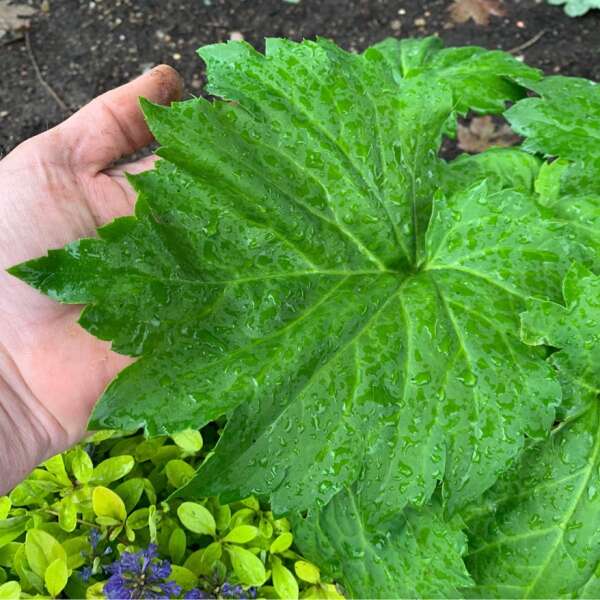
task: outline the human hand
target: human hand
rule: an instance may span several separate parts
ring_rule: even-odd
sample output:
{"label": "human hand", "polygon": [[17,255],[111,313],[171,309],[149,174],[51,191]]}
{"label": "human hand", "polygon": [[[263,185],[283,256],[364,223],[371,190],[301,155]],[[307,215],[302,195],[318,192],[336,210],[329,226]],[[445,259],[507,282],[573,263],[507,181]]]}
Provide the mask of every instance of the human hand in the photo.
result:
{"label": "human hand", "polygon": [[152,139],[138,105],[139,96],[164,104],[180,97],[181,80],[173,68],[163,65],[119,88],[98,97],[60,125],[23,143],[0,162],[0,494],[6,492],[40,462],[77,442],[83,435],[93,406],[107,384],[131,359],[112,352],[109,343],[94,338],[76,323],[82,307],[57,304],[7,273],[6,268],[47,253],[48,249],[61,247],[77,238],[94,235],[97,226],[132,212],[135,195],[123,174],[147,170],[154,159],[150,157],[116,168],[110,168],[113,162],[146,146]]}

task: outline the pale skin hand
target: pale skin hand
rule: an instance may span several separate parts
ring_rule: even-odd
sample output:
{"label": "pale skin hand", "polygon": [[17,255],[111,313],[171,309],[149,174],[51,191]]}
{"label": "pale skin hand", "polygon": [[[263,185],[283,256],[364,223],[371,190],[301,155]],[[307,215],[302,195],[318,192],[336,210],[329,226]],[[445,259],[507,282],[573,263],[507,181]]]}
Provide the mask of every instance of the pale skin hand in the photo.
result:
{"label": "pale skin hand", "polygon": [[76,323],[82,307],[57,304],[7,273],[6,269],[23,261],[45,255],[48,249],[60,247],[78,238],[93,235],[97,227],[115,218],[132,212],[135,196],[123,173],[147,170],[153,161],[151,157],[117,168],[110,168],[113,162],[148,145],[153,138],[145,125],[138,103],[139,96],[165,104],[180,97],[181,79],[171,67],[161,66],[128,84],[100,96],[60,125],[23,143],[0,162],[0,495],[9,490],[40,462],[77,442],[84,434],[92,407],[108,383],[130,360],[111,351],[110,344],[95,339]]}

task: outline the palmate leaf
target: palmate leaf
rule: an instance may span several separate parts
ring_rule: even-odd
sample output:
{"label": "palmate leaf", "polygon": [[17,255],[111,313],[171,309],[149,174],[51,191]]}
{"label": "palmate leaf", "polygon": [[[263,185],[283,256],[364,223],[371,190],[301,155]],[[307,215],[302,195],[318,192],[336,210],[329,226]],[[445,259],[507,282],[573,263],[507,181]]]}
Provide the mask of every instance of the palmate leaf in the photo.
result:
{"label": "palmate leaf", "polygon": [[532,300],[528,302],[528,311],[522,315],[522,339],[529,344],[550,346],[559,350],[551,355],[549,360],[558,371],[564,388],[568,391],[568,397],[579,410],[588,403],[597,401],[600,389],[600,278],[581,266],[575,264],[565,278],[563,289],[565,306],[549,301]]}
{"label": "palmate leaf", "polygon": [[[274,511],[284,513],[326,503],[339,491],[354,484],[372,526],[400,510],[408,502],[425,503],[441,480],[448,507],[458,507],[487,489],[522,448],[524,436],[542,437],[551,425],[561,393],[553,370],[539,351],[520,342],[518,316],[529,296],[558,301],[561,281],[570,264],[570,242],[561,223],[521,185],[505,186],[501,169],[488,184],[475,177],[461,189],[443,189],[451,167],[437,158],[441,135],[458,104],[466,101],[457,85],[448,85],[449,70],[437,66],[401,79],[388,61],[390,48],[352,55],[325,41],[297,43],[269,39],[265,57],[241,42],[203,48],[212,92],[234,102],[192,100],[165,108],[144,104],[149,123],[162,145],[158,167],[132,179],[139,194],[135,217],[120,219],[100,230],[100,238],[83,240],[13,269],[13,273],[60,301],[87,304],[80,324],[120,352],[141,357],[110,385],[96,409],[91,426],[131,429],[143,425],[151,435],[199,426],[227,414],[225,434],[185,493],[241,498],[251,493],[270,495]],[[526,67],[508,57],[500,79],[524,78]],[[510,157],[533,176],[538,163],[517,152]],[[489,97],[496,103],[502,86],[498,83]],[[513,81],[507,100],[518,90]]]}
{"label": "palmate leaf", "polygon": [[585,414],[554,432],[548,440],[531,448],[514,469],[505,475],[501,480],[467,516],[470,552],[467,558],[467,565],[477,585],[465,593],[469,598],[551,598],[566,597],[597,598],[600,563],[600,407],[596,401]]}
{"label": "palmate leaf", "polygon": [[463,523],[458,517],[446,522],[437,504],[419,511],[407,509],[404,514],[387,523],[384,531],[370,528],[365,517],[365,507],[360,506],[359,500],[353,491],[343,490],[321,511],[310,512],[306,518],[294,520],[295,541],[305,555],[320,564],[327,575],[343,583],[346,594],[353,598],[456,598],[459,588],[471,586],[472,582],[461,558],[466,551],[466,537],[462,531]]}

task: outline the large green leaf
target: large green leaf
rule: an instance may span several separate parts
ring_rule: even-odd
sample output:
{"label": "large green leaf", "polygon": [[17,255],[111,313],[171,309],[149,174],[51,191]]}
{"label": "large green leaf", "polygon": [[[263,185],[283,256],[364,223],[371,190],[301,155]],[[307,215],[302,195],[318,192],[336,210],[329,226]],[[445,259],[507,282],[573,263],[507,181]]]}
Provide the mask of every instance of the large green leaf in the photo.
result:
{"label": "large green leaf", "polygon": [[549,301],[532,300],[528,302],[528,311],[522,315],[522,336],[525,342],[534,345],[547,345],[560,350],[552,354],[549,360],[558,371],[564,388],[568,391],[567,397],[573,405],[575,410],[580,410],[581,405],[597,401],[600,389],[600,277],[594,275],[583,267],[575,265],[565,277],[563,288],[565,306]]}
{"label": "large green leaf", "polygon": [[[449,184],[448,165],[436,157],[442,133],[459,100],[457,87],[427,67],[403,80],[377,50],[360,55],[345,53],[327,41],[296,43],[269,39],[265,56],[238,42],[201,49],[208,66],[209,90],[233,102],[197,99],[164,108],[144,103],[148,120],[162,145],[156,169],[132,179],[139,194],[135,217],[120,219],[99,231],[100,238],[82,240],[11,271],[60,301],[88,304],[79,322],[120,352],[142,357],[113,381],[95,411],[92,426],[130,429],[143,425],[152,434],[199,427],[225,413],[230,418],[218,446],[185,493],[241,498],[253,493],[270,495],[275,512],[285,512],[327,502],[340,490],[356,482],[356,491],[372,508],[369,518],[377,523],[410,502],[424,503],[440,481],[451,509],[480,495],[521,451],[524,436],[544,437],[562,395],[553,370],[539,351],[520,342],[518,317],[528,296],[557,300],[572,250],[564,225],[538,204],[522,181],[514,186],[465,181],[463,190]],[[526,173],[538,166],[514,157]]]}
{"label": "large green leaf", "polygon": [[471,581],[461,557],[466,550],[466,538],[461,530],[462,522],[457,518],[446,524],[437,505],[419,510],[407,510],[403,516],[396,518],[382,530],[370,528],[358,498],[353,491],[343,490],[321,511],[310,512],[305,519],[297,518],[294,523],[295,541],[305,556],[320,565],[326,574],[342,583],[347,594],[353,598],[433,598],[456,597],[458,588],[471,585]]}
{"label": "large green leaf", "polygon": [[467,564],[477,586],[467,592],[467,596],[475,598],[537,598],[582,597],[597,598],[598,582],[597,575],[600,559],[600,407],[596,401],[587,413],[553,433],[548,440],[531,448],[517,465],[471,511],[467,518],[470,543]]}
{"label": "large green leaf", "polygon": [[[551,373],[539,356],[525,348],[518,339],[518,313],[525,308],[524,297],[531,293],[545,294],[561,283],[551,275],[565,268],[554,226],[545,225],[533,200],[516,193],[488,194],[484,184],[446,201],[439,198],[427,238],[428,263],[420,272],[400,280],[386,274],[370,280],[368,291],[349,287],[320,303],[318,312],[303,322],[301,330],[286,330],[286,337],[266,341],[270,372],[288,372],[292,357],[303,369],[307,354],[323,344],[319,330],[327,326],[329,346],[336,331],[352,316],[362,294],[369,297],[359,324],[332,353],[313,368],[301,388],[284,397],[281,387],[241,405],[232,415],[212,459],[206,463],[187,491],[236,496],[271,492],[275,509],[285,511],[319,500],[325,501],[342,485],[356,477],[358,466],[367,458],[359,485],[381,513],[396,508],[408,500],[424,501],[432,492],[436,481],[443,478],[450,502],[461,503],[490,486],[509,459],[522,447],[522,431],[537,437],[549,426],[560,394]],[[275,357],[277,349],[302,348],[303,354]],[[262,346],[252,346],[254,356]]]}

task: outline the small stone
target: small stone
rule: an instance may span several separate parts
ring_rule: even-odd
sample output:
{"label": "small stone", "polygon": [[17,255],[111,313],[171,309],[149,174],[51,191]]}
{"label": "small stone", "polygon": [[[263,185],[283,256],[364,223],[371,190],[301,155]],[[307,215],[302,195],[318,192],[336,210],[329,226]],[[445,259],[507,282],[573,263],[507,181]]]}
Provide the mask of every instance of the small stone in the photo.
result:
{"label": "small stone", "polygon": [[516,22],[516,27],[522,29],[526,28],[526,26],[524,22],[520,20]]}
{"label": "small stone", "polygon": [[172,55],[172,56],[174,60],[179,61],[182,57],[180,53],[177,52]]}
{"label": "small stone", "polygon": [[402,24],[400,20],[399,19],[395,19],[390,22],[390,28],[394,31],[399,31],[401,28]]}
{"label": "small stone", "polygon": [[403,8],[402,8],[398,10],[398,14],[404,16],[402,15],[406,15],[406,10]]}
{"label": "small stone", "polygon": [[245,39],[243,34],[239,31],[231,31],[229,35],[229,39],[232,41],[242,41]]}
{"label": "small stone", "polygon": [[417,17],[414,21],[415,26],[420,27],[425,27],[426,25],[426,21],[424,18],[420,17],[418,19]]}
{"label": "small stone", "polygon": [[8,116],[9,114],[9,112],[5,110],[4,111],[0,111],[0,118],[4,118]]}
{"label": "small stone", "polygon": [[40,8],[43,13],[48,14],[50,11],[50,4],[49,0],[43,0],[40,6]]}

